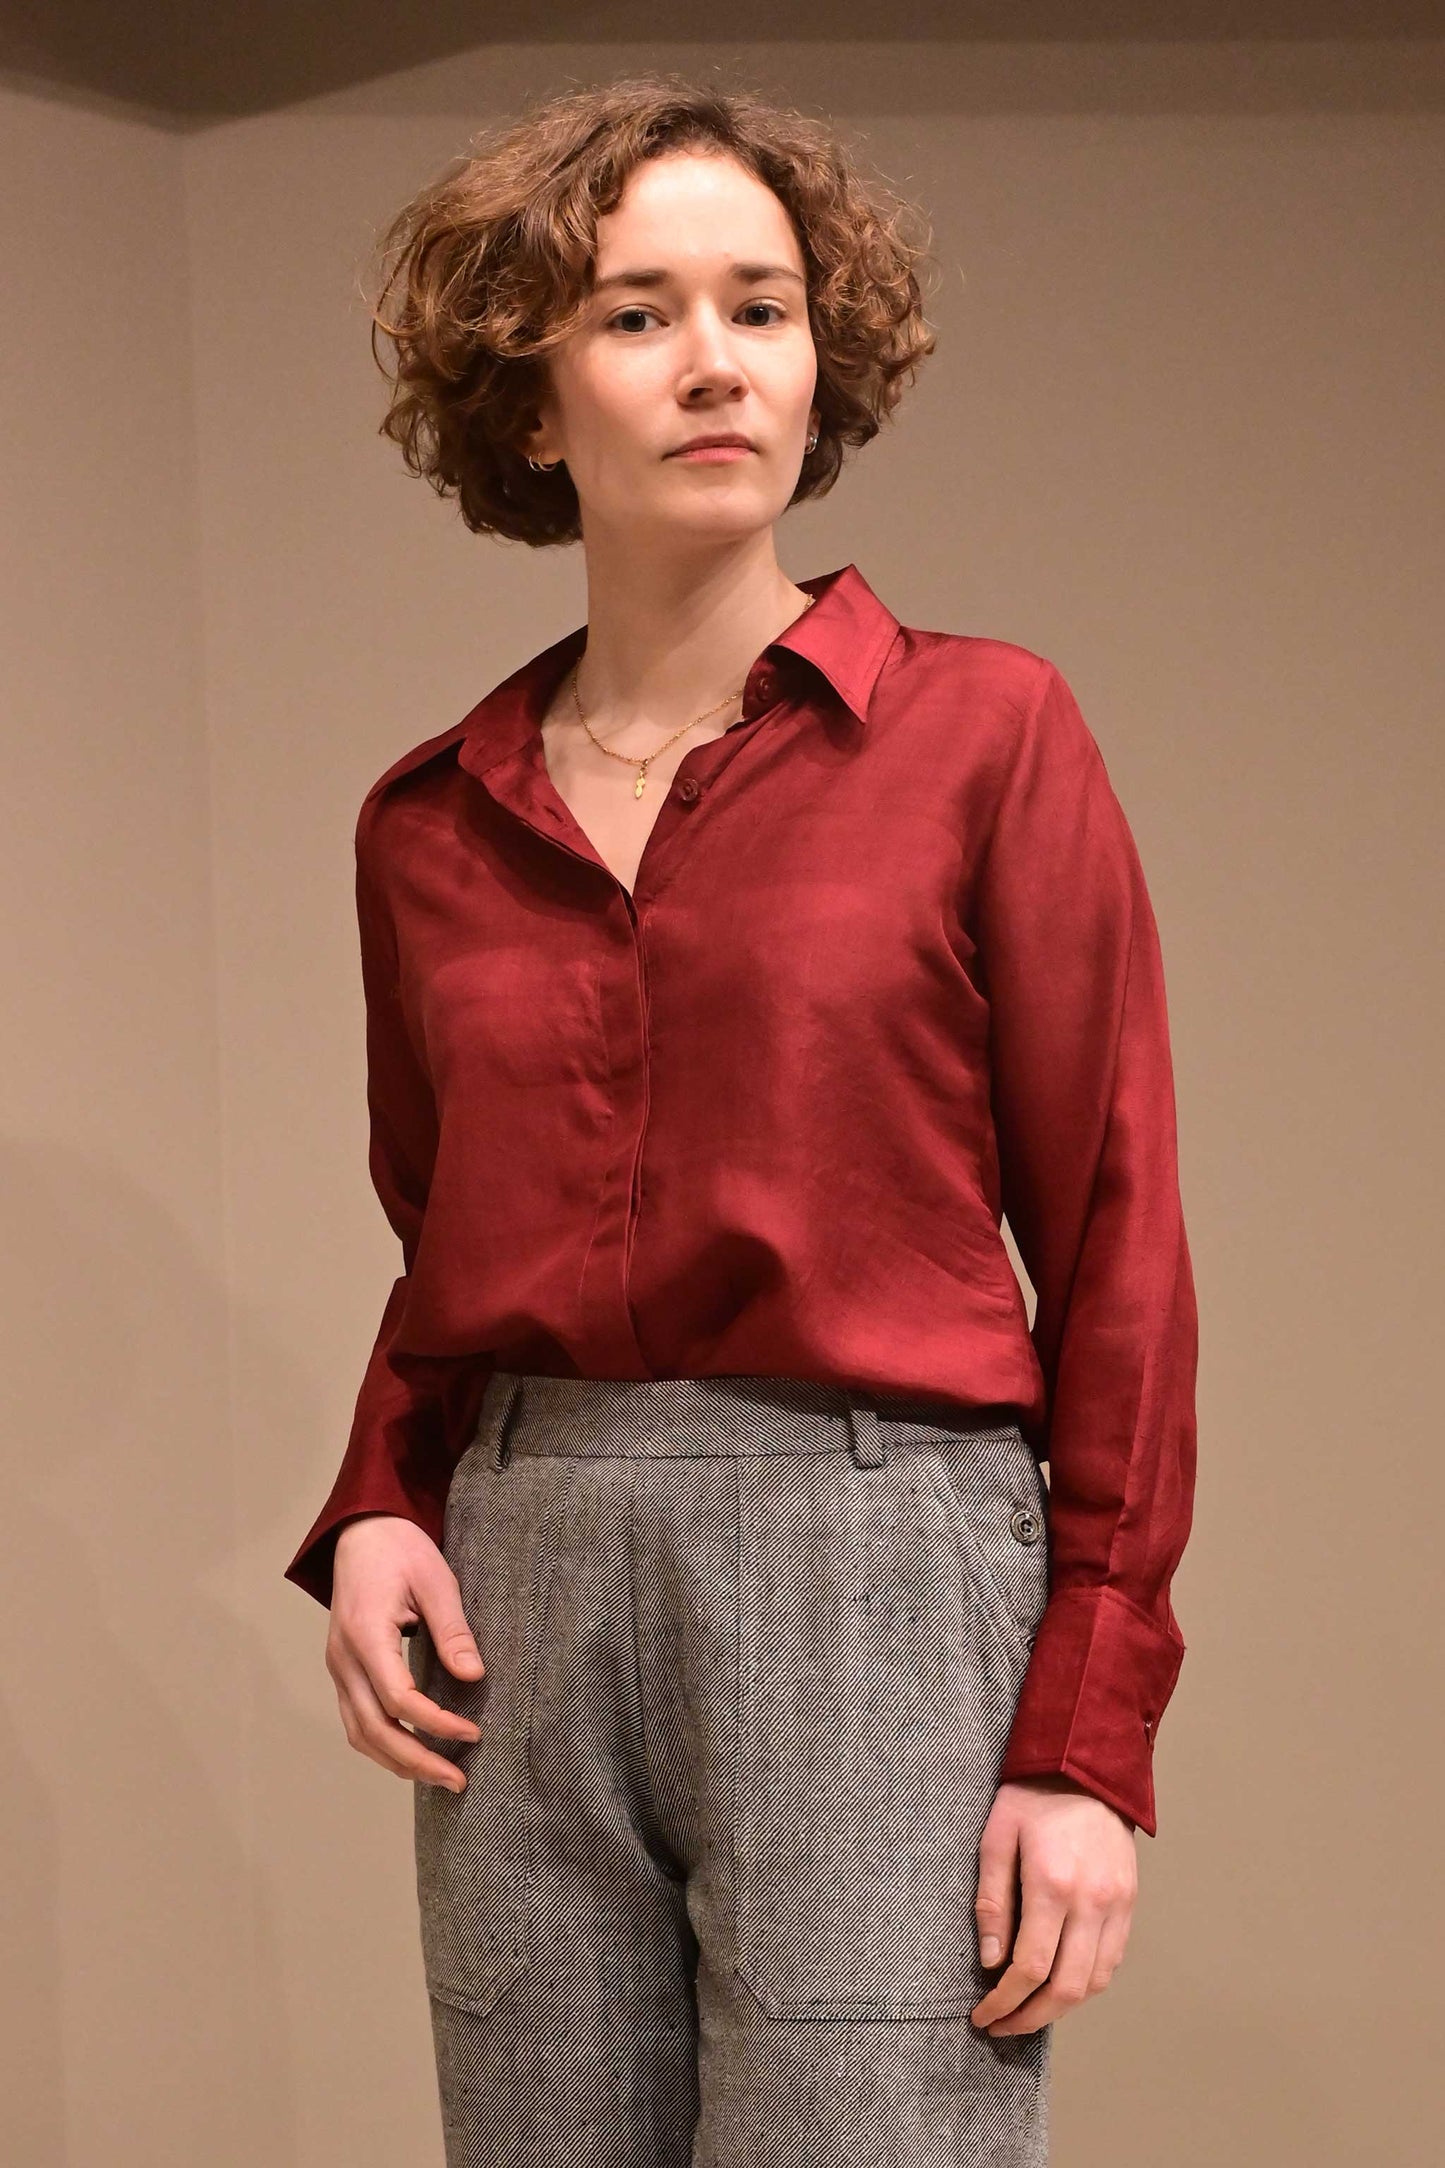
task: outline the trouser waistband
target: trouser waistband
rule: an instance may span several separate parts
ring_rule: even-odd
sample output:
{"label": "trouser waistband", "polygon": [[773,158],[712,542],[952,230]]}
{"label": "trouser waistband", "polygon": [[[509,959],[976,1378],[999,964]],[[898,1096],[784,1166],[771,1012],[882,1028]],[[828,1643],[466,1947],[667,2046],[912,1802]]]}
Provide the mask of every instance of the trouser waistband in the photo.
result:
{"label": "trouser waistband", "polygon": [[514,1455],[683,1458],[750,1453],[797,1455],[848,1448],[859,1466],[883,1466],[891,1446],[907,1449],[910,1426],[962,1434],[1018,1427],[1019,1411],[1013,1405],[965,1406],[936,1398],[883,1394],[806,1380],[745,1374],[639,1380],[577,1378],[496,1370],[487,1381],[475,1437],[497,1467]]}

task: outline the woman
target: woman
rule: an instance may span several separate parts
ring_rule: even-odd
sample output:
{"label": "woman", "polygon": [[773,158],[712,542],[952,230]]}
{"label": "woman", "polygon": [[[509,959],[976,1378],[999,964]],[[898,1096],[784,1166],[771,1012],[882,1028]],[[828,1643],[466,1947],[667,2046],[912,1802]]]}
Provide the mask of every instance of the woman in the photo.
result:
{"label": "woman", "polygon": [[[327,1656],[350,1743],[415,1784],[418,1892],[449,2164],[1016,2168],[1046,2160],[1051,2023],[1109,1983],[1125,1947],[1136,1888],[1135,1827],[1155,1833],[1152,1744],[1184,1650],[1167,1592],[1188,1532],[1194,1463],[1195,1301],[1177,1185],[1173,1090],[1158,939],[1136,852],[1094,740],[1056,667],[1014,643],[902,626],[853,565],[794,584],[774,555],[780,514],[827,490],[932,345],[900,216],[816,121],[651,74],[543,104],[409,205],[394,227],[398,382],[385,428],[477,532],[584,547],[588,617],[373,785],[356,830],[374,1181],[403,1250],[334,1490],[287,1573],[332,1610]],[[1033,1330],[999,1230],[1005,1211],[1038,1298]]]}

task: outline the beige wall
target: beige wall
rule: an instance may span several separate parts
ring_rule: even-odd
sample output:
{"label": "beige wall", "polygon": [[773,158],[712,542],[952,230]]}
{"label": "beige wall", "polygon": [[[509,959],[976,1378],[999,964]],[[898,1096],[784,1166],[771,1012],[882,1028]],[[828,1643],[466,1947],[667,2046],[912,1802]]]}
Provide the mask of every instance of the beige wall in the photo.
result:
{"label": "beige wall", "polygon": [[[26,2168],[368,2168],[442,2160],[411,1885],[409,1789],[346,1747],[321,1659],[324,1615],[279,1578],[334,1472],[395,1251],[368,1187],[350,851],[356,804],[379,769],[586,612],[580,555],[491,546],[470,537],[375,434],[383,403],[356,281],[381,221],[489,115],[545,88],[646,60],[700,68],[707,51],[556,49],[476,55],[283,113],[181,137],[8,93],[0,104],[0,169],[12,215],[3,403],[11,513],[4,526],[6,1147],[8,1866],[4,2038]],[[1249,73],[1183,49],[1125,50],[1073,77],[1057,51],[911,49],[759,56],[758,82],[835,116],[934,219],[939,349],[895,423],[826,501],[785,521],[780,554],[797,576],[853,561],[906,622],[1015,638],[1054,657],[1079,694],[1141,843],[1165,946],[1202,1335],[1199,1510],[1174,1597],[1190,1652],[1158,1747],[1159,1840],[1139,1840],[1142,1889],[1128,1960],[1111,1990],[1058,2026],[1054,2115],[1059,2168],[1426,2161],[1439,1998],[1435,1984],[1433,1531],[1442,1503],[1426,1395],[1438,1248],[1440,645],[1439,233],[1445,182],[1438,113],[1371,111],[1367,59],[1306,57],[1308,95],[1251,98]]]}
{"label": "beige wall", "polygon": [[4,1241],[0,1248],[0,1367],[4,1381],[3,1709],[0,2156],[19,2165],[200,2160],[213,2116],[240,2114],[258,2029],[248,2018],[247,1916],[255,1909],[255,1743],[235,1720],[257,1662],[236,1562],[235,1464],[228,1379],[222,1071],[215,1002],[214,844],[202,699],[193,404],[179,145],[133,123],[0,93],[0,182],[6,207],[0,623],[3,735],[0,876]]}

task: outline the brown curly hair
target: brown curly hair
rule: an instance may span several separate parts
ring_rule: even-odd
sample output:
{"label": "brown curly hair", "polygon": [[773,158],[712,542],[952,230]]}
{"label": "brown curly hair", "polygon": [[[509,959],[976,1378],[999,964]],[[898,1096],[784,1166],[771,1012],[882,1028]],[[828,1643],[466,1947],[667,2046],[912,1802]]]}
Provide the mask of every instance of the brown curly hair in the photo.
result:
{"label": "brown curly hair", "polygon": [[[392,259],[372,314],[371,351],[394,389],[380,432],[401,446],[406,465],[444,496],[454,492],[467,528],[540,547],[581,537],[578,497],[567,470],[533,471],[519,447],[546,385],[544,355],[572,332],[586,310],[595,258],[597,220],[617,206],[630,172],[643,160],[682,148],[730,154],[775,192],[792,219],[804,260],[817,365],[818,443],[803,463],[791,504],[828,493],[841,470],[844,445],[861,446],[876,434],[935,341],[923,315],[918,267],[930,251],[903,230],[915,209],[878,178],[865,187],[856,159],[824,123],[744,89],[713,88],[672,73],[645,72],[528,103],[499,133],[475,136],[467,152],[399,212],[382,236],[382,259]],[[378,328],[395,343],[395,376],[376,354]]]}

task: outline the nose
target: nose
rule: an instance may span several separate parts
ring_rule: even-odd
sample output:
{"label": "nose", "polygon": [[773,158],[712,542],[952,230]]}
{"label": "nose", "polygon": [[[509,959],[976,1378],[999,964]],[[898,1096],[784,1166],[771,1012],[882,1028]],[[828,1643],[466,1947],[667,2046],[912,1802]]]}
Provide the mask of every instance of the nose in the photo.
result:
{"label": "nose", "polygon": [[747,382],[728,328],[714,311],[709,310],[694,318],[688,342],[688,397],[707,387],[731,389]]}

